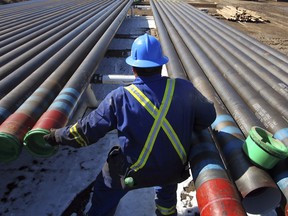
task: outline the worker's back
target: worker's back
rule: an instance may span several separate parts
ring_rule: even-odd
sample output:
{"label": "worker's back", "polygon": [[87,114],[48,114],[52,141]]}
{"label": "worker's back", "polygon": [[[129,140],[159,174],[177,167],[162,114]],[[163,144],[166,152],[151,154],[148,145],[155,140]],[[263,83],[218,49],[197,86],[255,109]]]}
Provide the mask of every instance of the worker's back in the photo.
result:
{"label": "worker's back", "polygon": [[[157,130],[157,126],[153,125],[156,120],[142,104],[125,88],[120,88],[111,93],[114,100],[115,108],[115,112],[120,145],[123,153],[127,158],[128,162],[134,164],[137,160],[141,165],[141,160],[147,160],[143,166],[136,172],[132,175],[137,179],[139,186],[144,186],[161,185],[174,182],[178,182],[185,179],[182,178],[183,173],[189,154],[192,133],[195,129],[203,129],[208,127],[215,119],[215,111],[213,105],[206,100],[194,87],[189,81],[176,79],[174,92],[172,98],[172,100],[166,115],[158,132],[150,130]],[[138,77],[133,83],[151,102],[155,106],[157,111],[160,112],[160,105],[164,103],[163,98],[167,81],[167,77],[161,77],[161,75],[152,75],[154,76]],[[155,136],[155,140],[153,144],[146,144],[149,136]],[[163,126],[165,121],[172,126],[172,131],[167,127]],[[147,154],[143,148],[149,149]],[[138,159],[142,153],[143,159]],[[145,154],[149,155],[145,159]]]}

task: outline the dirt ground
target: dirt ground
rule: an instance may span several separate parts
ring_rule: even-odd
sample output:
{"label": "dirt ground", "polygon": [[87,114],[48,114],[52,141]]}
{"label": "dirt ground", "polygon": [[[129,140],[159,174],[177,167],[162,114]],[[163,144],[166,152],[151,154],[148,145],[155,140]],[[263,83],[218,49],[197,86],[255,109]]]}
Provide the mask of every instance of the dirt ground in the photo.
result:
{"label": "dirt ground", "polygon": [[[278,50],[288,56],[288,1],[284,2],[268,1],[252,1],[230,0],[187,0],[190,4],[197,8],[202,9],[207,9],[209,15],[214,16],[231,26],[260,41]],[[228,21],[223,17],[218,15],[216,9],[220,9],[225,6],[241,7],[255,12],[260,15],[263,19],[271,21],[268,23],[261,23],[239,22]],[[136,15],[150,16],[153,15],[151,11],[144,8],[140,9],[134,8],[133,12],[135,16]],[[149,0],[145,0],[140,2],[140,4],[145,4],[149,5]]]}
{"label": "dirt ground", "polygon": [[[217,2],[217,8],[221,8],[224,6],[244,7],[243,8],[257,12],[262,18],[270,21],[270,23],[256,23],[234,22],[223,19],[223,21],[237,29],[276,49],[288,56],[288,1],[284,2],[268,1],[250,1],[228,0],[205,0],[208,2]],[[216,13],[216,8],[208,8],[210,14]]]}

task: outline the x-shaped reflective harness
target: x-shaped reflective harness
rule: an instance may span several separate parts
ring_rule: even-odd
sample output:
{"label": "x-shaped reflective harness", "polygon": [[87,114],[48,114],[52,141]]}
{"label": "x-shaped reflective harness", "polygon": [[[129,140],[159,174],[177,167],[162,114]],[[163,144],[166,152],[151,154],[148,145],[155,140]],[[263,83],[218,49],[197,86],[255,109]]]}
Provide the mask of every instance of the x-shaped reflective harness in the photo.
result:
{"label": "x-shaped reflective harness", "polygon": [[162,128],[166,134],[173,146],[180,158],[183,164],[185,164],[187,160],[187,156],[185,150],[178,137],[174,130],[166,118],[166,115],[168,111],[173,97],[175,85],[175,79],[168,79],[166,85],[165,91],[161,105],[158,110],[156,106],[146,97],[142,91],[133,84],[123,88],[129,91],[134,98],[149,112],[151,116],[155,119],[147,138],[144,146],[137,161],[133,164],[132,164],[130,168],[135,171],[135,172],[144,167],[150,155],[154,145],[155,141],[160,130]]}

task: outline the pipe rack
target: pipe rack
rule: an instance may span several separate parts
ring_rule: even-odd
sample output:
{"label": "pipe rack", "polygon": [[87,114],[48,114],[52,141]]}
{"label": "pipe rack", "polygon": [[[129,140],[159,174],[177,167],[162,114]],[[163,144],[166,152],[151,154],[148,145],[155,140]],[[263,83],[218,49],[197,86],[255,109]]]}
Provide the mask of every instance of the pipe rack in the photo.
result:
{"label": "pipe rack", "polygon": [[[198,164],[192,163],[192,173],[199,191],[197,197],[202,215],[211,214],[203,206],[215,204],[219,211],[233,212],[233,208],[227,208],[231,203],[238,215],[244,215],[241,204],[247,212],[260,213],[276,207],[282,195],[281,205],[288,213],[288,159],[282,161],[271,171],[261,169],[250,162],[243,153],[241,147],[251,127],[256,126],[265,128],[288,147],[288,57],[281,53],[234,29],[213,18],[184,2],[150,0],[150,2],[163,50],[170,60],[167,65],[169,77],[188,79],[206,96],[214,102],[217,113],[217,120],[212,124],[211,137],[207,136],[208,130],[195,139],[194,148],[210,154],[215,160],[195,154]],[[55,149],[40,142],[41,138],[51,127],[63,127],[71,116],[105,53],[109,44],[126,15],[129,8],[132,4],[132,0],[109,1],[99,0],[65,0],[61,1],[36,1],[31,4],[27,2],[18,3],[16,7],[8,5],[0,11],[0,60],[0,163],[16,159],[21,152],[23,140],[28,150],[34,155],[47,157],[55,153]],[[205,200],[204,196],[214,184],[230,189],[227,193],[219,194],[231,201],[221,207],[217,196]],[[212,215],[221,214],[215,210]],[[207,146],[201,150],[200,145]],[[113,79],[108,77],[107,83]],[[203,163],[208,166],[199,167]]]}

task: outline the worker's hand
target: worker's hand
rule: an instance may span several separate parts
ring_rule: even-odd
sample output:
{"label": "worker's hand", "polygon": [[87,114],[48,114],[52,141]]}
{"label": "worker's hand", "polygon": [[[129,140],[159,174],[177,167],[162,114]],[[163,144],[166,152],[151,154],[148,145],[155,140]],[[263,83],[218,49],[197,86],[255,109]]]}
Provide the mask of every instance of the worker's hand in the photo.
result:
{"label": "worker's hand", "polygon": [[52,146],[57,146],[59,145],[56,140],[55,135],[55,129],[50,129],[50,133],[46,135],[43,136],[43,138],[46,142]]}

